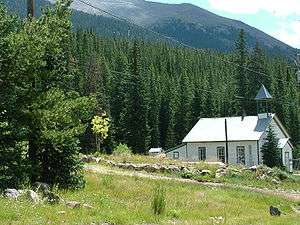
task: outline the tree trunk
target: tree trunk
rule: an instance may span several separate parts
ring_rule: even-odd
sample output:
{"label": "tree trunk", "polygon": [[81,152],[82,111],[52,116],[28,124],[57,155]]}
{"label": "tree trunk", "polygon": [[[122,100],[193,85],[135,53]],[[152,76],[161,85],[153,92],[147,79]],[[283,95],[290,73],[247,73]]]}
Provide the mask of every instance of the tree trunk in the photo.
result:
{"label": "tree trunk", "polygon": [[101,149],[100,148],[101,146],[99,145],[101,145],[99,137],[96,135],[95,136],[96,144],[96,148],[97,152],[100,152]]}

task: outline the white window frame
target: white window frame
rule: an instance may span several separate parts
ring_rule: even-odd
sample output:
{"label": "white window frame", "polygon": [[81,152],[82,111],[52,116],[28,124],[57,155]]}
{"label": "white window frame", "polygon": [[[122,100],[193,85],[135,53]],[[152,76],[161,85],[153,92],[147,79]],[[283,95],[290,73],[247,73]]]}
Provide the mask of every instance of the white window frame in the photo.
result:
{"label": "white window frame", "polygon": [[[245,146],[237,146],[236,149],[236,154],[237,164],[247,165],[246,164],[246,150]],[[243,156],[244,154],[243,160],[240,156],[241,151],[243,151]]]}
{"label": "white window frame", "polygon": [[[217,149],[217,158],[219,162],[221,162],[225,163],[225,147],[223,146],[218,146]],[[222,152],[222,154],[220,154],[220,149]]]}
{"label": "white window frame", "polygon": [[174,151],[173,154],[173,159],[179,159],[179,152],[178,151]]}
{"label": "white window frame", "polygon": [[207,160],[206,159],[206,147],[198,147],[198,160],[203,161]]}

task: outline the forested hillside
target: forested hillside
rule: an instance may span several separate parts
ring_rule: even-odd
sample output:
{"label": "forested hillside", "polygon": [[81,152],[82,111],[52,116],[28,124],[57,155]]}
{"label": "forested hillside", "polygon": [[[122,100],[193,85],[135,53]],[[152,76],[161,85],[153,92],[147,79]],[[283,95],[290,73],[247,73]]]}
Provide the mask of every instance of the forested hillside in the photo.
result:
{"label": "forested hillside", "polygon": [[[153,30],[161,34],[197,48],[211,49],[223,52],[233,52],[235,44],[234,43],[240,29],[244,29],[247,34],[247,43],[250,49],[254,49],[256,41],[260,42],[262,47],[268,55],[275,56],[279,54],[288,58],[294,58],[297,50],[278,40],[257,29],[239,21],[234,20],[219,16],[208,11],[191,4],[166,4],[142,0],[87,0],[81,1],[77,0],[73,0],[71,7],[73,11],[72,21],[75,28],[82,28],[87,30],[91,30],[103,36],[110,37],[142,38],[153,41],[164,41],[176,43],[152,32],[149,29]],[[14,0],[0,0],[13,11],[16,11],[24,16],[26,13],[26,1]],[[37,15],[39,15],[41,7],[48,5],[56,0],[36,0]],[[122,19],[117,19],[106,13],[100,10],[104,10]],[[145,29],[138,26],[146,27]],[[95,6],[96,8],[90,7]]]}
{"label": "forested hillside", "polygon": [[[295,69],[281,58],[268,58],[258,44],[253,52],[247,52],[244,33],[238,37],[236,53],[231,55],[217,54],[213,52],[170,47],[164,44],[155,44],[139,41],[133,42],[122,39],[104,39],[91,32],[78,31],[75,36],[74,45],[74,54],[80,66],[79,91],[83,94],[96,93],[103,109],[111,115],[113,124],[110,137],[110,143],[106,142],[106,147],[119,142],[126,143],[137,152],[143,153],[150,147],[159,147],[168,148],[180,143],[182,139],[200,117],[212,117],[242,115],[244,110],[248,115],[256,115],[256,102],[252,100],[263,82],[273,95],[272,111],[276,113],[287,127],[293,139],[294,144],[299,143],[300,139],[299,132],[300,120],[299,93],[295,77]],[[245,70],[245,66],[251,70]]]}

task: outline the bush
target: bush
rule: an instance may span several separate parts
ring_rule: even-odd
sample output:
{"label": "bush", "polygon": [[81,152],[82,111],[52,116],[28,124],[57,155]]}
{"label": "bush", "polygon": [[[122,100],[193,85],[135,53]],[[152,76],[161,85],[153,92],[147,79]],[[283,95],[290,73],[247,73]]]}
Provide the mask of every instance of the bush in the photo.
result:
{"label": "bush", "polygon": [[152,208],[154,215],[160,215],[164,213],[165,209],[166,202],[165,199],[165,189],[163,187],[159,186],[157,186],[154,191],[154,195],[152,203]]}
{"label": "bush", "polygon": [[125,144],[120,143],[115,149],[114,148],[113,154],[119,156],[128,156],[132,155],[132,151],[131,148],[130,148]]}
{"label": "bush", "polygon": [[294,178],[292,176],[282,169],[278,168],[279,167],[270,168],[264,165],[258,167],[256,173],[256,177],[261,178],[268,179],[266,180],[276,179],[281,181],[285,180],[289,181],[294,182]]}
{"label": "bush", "polygon": [[274,168],[272,172],[272,176],[276,178],[277,178],[282,181],[282,180],[286,180],[286,179],[290,178],[289,174],[286,172],[278,168]]}

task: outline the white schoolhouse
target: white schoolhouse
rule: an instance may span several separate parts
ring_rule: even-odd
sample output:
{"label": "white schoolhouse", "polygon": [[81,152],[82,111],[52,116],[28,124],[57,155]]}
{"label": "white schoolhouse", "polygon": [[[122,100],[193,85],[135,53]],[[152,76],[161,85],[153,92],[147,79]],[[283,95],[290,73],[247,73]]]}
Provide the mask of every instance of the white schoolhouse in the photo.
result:
{"label": "white schoolhouse", "polygon": [[257,101],[258,109],[258,115],[256,116],[233,117],[215,118],[201,118],[183,140],[181,145],[166,151],[167,158],[178,159],[188,161],[196,161],[221,162],[231,164],[243,164],[249,167],[256,165],[262,164],[262,157],[261,148],[265,141],[269,126],[272,127],[278,139],[278,147],[281,149],[283,165],[286,166],[287,170],[292,171],[292,151],[293,147],[290,141],[290,137],[286,130],[276,115],[272,113],[269,113],[268,100],[272,98],[266,88],[262,85],[255,99]]}

